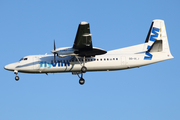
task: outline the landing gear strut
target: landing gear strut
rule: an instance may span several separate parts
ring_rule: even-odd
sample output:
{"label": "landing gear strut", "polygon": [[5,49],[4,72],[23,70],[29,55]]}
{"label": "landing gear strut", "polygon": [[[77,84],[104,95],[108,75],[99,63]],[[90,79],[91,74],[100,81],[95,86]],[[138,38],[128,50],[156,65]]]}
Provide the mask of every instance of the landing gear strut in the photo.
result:
{"label": "landing gear strut", "polygon": [[83,65],[81,69],[81,71],[82,73],[86,73],[87,69],[85,66],[85,57],[84,55],[83,61]]}
{"label": "landing gear strut", "polygon": [[82,73],[86,73],[87,69],[85,66],[85,55],[83,58],[83,63],[81,63],[77,57],[78,56],[75,56],[77,60],[82,67],[81,70]]}
{"label": "landing gear strut", "polygon": [[16,73],[15,80],[18,81],[19,80],[19,76],[17,76],[18,72],[16,69],[14,72],[15,75]]}
{"label": "landing gear strut", "polygon": [[[86,82],[85,81],[83,78],[83,73],[86,73],[87,69],[85,66],[85,55],[83,58],[83,63],[81,63],[77,57],[78,56],[75,56],[80,65],[82,66],[81,71],[80,74],[81,72],[81,76],[80,78],[79,74],[77,74],[80,79],[79,82],[80,85],[82,85]],[[84,65],[82,65],[82,64],[83,64]]]}

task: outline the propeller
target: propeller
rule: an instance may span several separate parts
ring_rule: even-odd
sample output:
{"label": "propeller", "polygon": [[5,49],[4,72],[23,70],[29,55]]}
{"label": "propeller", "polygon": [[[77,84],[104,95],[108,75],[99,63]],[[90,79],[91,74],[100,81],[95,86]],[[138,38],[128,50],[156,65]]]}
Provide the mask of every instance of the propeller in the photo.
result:
{"label": "propeller", "polygon": [[[56,61],[56,57],[57,53],[55,52],[54,53],[54,64]],[[56,50],[55,39],[54,41],[54,51]]]}

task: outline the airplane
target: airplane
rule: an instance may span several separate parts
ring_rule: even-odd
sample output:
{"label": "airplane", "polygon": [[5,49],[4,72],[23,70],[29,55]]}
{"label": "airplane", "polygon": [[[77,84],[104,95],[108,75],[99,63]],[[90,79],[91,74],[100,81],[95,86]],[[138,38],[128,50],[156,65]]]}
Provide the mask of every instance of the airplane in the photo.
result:
{"label": "airplane", "polygon": [[79,79],[79,84],[82,85],[85,83],[83,76],[84,73],[91,71],[108,71],[121,70],[139,67],[151,64],[170,59],[175,58],[171,54],[169,47],[166,31],[164,20],[157,19],[153,20],[148,33],[146,39],[144,43],[128,47],[108,51],[95,47],[93,47],[92,42],[89,23],[87,22],[80,22],[77,31],[74,43],[72,47],[68,47],[56,48],[55,41],[54,42],[54,49],[50,52],[54,53],[49,55],[48,54],[42,55],[31,55],[23,57],[19,62],[14,63],[6,65],[4,69],[12,71],[16,74],[15,79],[17,81],[19,80],[19,76],[17,76],[18,72],[27,73],[44,73],[46,74],[51,73],[55,73],[72,72],[73,75],[78,75]]}

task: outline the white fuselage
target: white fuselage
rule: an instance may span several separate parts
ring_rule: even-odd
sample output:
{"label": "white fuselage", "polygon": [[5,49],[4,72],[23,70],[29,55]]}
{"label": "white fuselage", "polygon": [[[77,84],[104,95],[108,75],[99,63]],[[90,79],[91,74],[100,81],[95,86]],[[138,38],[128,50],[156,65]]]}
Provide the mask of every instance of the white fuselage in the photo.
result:
{"label": "white fuselage", "polygon": [[[152,54],[153,56],[151,60],[147,60],[143,58],[147,55],[145,55],[145,50],[144,52],[136,53],[122,53],[120,48],[118,51],[121,53],[117,54],[117,51],[109,51],[107,54],[103,55],[98,55],[94,57],[86,57],[85,60],[85,66],[87,67],[87,71],[104,71],[119,70],[126,69],[143,66],[146,65],[173,58],[170,54],[160,52],[156,52]],[[27,56],[22,59],[21,61],[7,65],[6,64],[5,69],[9,70],[14,71],[29,73],[48,73],[67,72],[80,72],[83,64],[83,59],[82,57],[78,57],[79,61],[74,57],[73,56],[61,57],[56,57],[56,62],[54,62],[54,56],[52,55],[30,55],[32,56]]]}

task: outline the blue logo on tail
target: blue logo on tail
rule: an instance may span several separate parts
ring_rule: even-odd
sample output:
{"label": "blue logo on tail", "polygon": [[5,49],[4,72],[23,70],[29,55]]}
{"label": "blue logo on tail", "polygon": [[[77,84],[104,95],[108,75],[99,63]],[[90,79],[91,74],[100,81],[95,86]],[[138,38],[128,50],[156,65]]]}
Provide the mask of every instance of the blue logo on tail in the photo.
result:
{"label": "blue logo on tail", "polygon": [[156,33],[160,31],[159,30],[161,29],[153,27],[152,32],[153,34],[155,34],[150,36],[150,41],[154,41],[153,42],[157,40],[155,37],[158,37],[158,33]]}
{"label": "blue logo on tail", "polygon": [[150,54],[147,50],[145,54],[147,55],[144,57],[144,60],[151,60],[153,56],[154,55]]}
{"label": "blue logo on tail", "polygon": [[[153,33],[153,35],[151,35],[149,40],[154,42],[158,39],[156,39],[158,36],[158,32],[161,30],[158,28],[153,27],[151,34]],[[144,60],[151,60],[153,56],[154,55],[150,54],[147,50],[145,54],[146,56],[145,55]],[[148,46],[147,49],[148,50],[151,46]]]}

